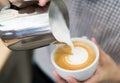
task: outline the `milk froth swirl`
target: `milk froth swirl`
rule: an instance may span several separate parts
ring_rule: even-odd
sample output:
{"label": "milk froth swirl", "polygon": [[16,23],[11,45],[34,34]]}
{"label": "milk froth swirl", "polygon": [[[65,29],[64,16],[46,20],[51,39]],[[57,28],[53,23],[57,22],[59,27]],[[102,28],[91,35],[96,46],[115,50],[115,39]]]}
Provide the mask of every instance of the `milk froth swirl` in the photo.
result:
{"label": "milk froth swirl", "polygon": [[72,55],[66,56],[65,58],[68,63],[74,65],[78,65],[83,63],[87,60],[88,56],[88,52],[86,51],[87,50],[81,47],[75,47],[73,51]]}
{"label": "milk froth swirl", "polygon": [[56,64],[60,67],[64,69],[71,70],[77,70],[82,69],[90,65],[91,64],[92,64],[96,57],[95,53],[91,46],[88,45],[82,42],[78,41],[74,41],[73,43],[75,48],[73,52],[75,53],[72,53],[71,48],[67,45],[62,46],[57,49],[55,53],[55,57],[54,57]]}

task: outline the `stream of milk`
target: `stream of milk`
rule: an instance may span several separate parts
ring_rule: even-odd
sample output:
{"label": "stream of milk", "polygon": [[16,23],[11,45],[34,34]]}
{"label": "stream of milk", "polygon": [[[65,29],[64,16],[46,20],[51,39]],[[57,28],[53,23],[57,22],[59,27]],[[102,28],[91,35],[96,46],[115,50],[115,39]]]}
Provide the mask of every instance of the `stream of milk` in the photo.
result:
{"label": "stream of milk", "polygon": [[63,42],[70,46],[72,49],[72,55],[69,55],[69,56],[65,58],[68,63],[76,65],[84,63],[87,59],[88,58],[88,54],[86,50],[85,49],[81,47],[76,47],[78,48],[74,47],[74,46],[71,40],[70,33],[70,32],[65,22],[65,21],[61,15],[58,15],[59,23],[58,22],[58,21],[53,22],[56,23],[52,25],[55,25],[50,28],[52,28],[52,32],[54,36],[59,42]]}
{"label": "stream of milk", "polygon": [[51,29],[53,34],[57,41],[58,40],[60,42],[66,43],[68,45],[72,48],[73,51],[74,47],[71,40],[70,33],[70,32],[64,19],[62,13],[58,10],[60,9],[56,9],[56,12],[57,16],[56,14],[57,18],[54,19],[56,20],[52,19],[55,21],[52,21],[51,25]]}
{"label": "stream of milk", "polygon": [[76,64],[74,65],[81,64],[87,60],[88,56],[88,55],[87,51],[83,48],[78,48],[76,49],[73,44],[71,40],[70,33],[70,32],[64,19],[61,13],[61,12],[56,9],[57,13],[58,11],[57,16],[57,20],[51,23],[52,27],[51,28],[53,34],[57,41],[65,43],[71,47],[72,51],[72,55],[70,55],[70,56],[66,58],[69,63],[72,64]]}

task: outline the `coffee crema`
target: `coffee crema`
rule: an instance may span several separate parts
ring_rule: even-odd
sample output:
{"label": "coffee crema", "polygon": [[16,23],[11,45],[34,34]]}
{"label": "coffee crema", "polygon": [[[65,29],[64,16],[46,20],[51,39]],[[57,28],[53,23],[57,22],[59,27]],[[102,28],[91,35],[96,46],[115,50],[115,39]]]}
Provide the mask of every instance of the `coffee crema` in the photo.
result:
{"label": "coffee crema", "polygon": [[[70,46],[66,45],[61,46],[58,48],[57,49],[54,54],[55,54],[54,59],[55,59],[55,63],[60,67],[67,70],[79,70],[87,67],[92,64],[96,57],[96,54],[92,47],[85,43],[78,41],[73,41],[73,44],[75,49],[77,48],[79,52],[79,49],[82,50],[80,51],[85,53],[82,53],[74,51],[77,53],[73,54],[71,49]],[[82,59],[80,58],[85,57]],[[78,53],[80,54],[77,54]],[[80,60],[82,61],[79,61]]]}

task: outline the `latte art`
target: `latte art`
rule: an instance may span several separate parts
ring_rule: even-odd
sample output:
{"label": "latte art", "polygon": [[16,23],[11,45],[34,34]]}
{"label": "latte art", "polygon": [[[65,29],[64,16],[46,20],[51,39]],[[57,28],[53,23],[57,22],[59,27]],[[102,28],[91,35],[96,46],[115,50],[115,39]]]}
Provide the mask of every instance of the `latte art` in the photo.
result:
{"label": "latte art", "polygon": [[74,47],[73,54],[72,55],[66,56],[66,60],[69,64],[78,65],[84,63],[88,58],[88,53],[84,48],[80,47],[76,47],[75,49]]}
{"label": "latte art", "polygon": [[92,64],[96,57],[96,53],[94,51],[91,46],[90,46],[85,43],[77,41],[75,41],[73,42],[74,48],[74,50],[72,51],[70,46],[66,45],[64,45],[58,48],[55,52],[55,54],[54,59],[57,65],[62,68],[68,70],[77,70],[82,69],[90,65],[91,64]]}

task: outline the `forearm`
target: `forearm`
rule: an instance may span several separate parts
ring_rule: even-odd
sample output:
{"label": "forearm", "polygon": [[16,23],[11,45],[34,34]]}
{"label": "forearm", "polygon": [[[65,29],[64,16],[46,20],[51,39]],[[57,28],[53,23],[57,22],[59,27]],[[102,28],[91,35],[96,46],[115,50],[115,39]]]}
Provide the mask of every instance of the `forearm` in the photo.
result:
{"label": "forearm", "polygon": [[1,39],[0,40],[0,72],[1,70],[4,65],[10,54],[11,50],[8,49],[3,43]]}

